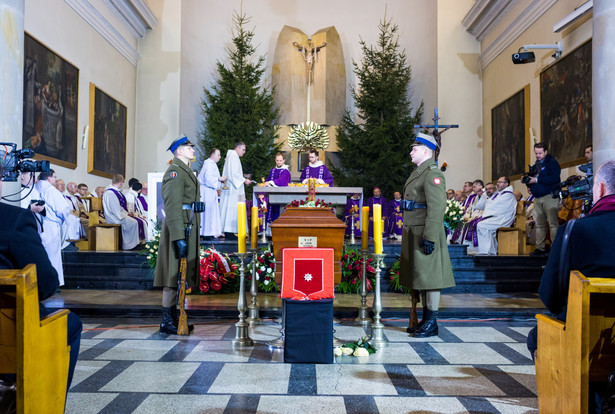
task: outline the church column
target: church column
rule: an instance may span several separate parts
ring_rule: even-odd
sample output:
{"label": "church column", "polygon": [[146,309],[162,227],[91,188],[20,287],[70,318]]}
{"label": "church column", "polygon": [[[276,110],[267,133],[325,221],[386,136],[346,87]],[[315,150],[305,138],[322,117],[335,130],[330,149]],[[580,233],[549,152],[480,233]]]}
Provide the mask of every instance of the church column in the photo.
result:
{"label": "church column", "polygon": [[[22,140],[23,82],[24,40],[24,0],[0,0],[0,57],[0,108],[0,142],[6,142],[17,143],[20,148]],[[6,183],[2,184],[4,195],[16,192],[19,188],[17,183]]]}
{"label": "church column", "polygon": [[593,128],[593,160],[596,169],[606,161],[615,159],[615,59],[615,49],[612,44],[615,34],[615,2],[611,0],[594,0],[593,6],[592,75],[593,82],[592,87],[592,108],[593,114],[592,118]]}

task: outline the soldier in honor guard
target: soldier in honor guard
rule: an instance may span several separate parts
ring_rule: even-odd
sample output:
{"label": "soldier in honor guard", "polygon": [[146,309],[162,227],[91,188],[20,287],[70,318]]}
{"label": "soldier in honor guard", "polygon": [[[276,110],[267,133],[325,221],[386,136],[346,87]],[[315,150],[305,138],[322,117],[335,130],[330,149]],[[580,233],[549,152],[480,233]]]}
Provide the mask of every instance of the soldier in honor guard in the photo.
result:
{"label": "soldier in honor guard", "polygon": [[[176,305],[178,287],[178,275],[180,259],[185,256],[187,260],[186,280],[189,287],[198,287],[199,275],[199,241],[200,215],[193,210],[194,202],[200,202],[200,194],[199,183],[195,175],[189,167],[189,163],[194,157],[194,146],[183,133],[167,149],[173,153],[174,157],[164,175],[161,190],[166,215],[162,226],[154,282],[154,286],[163,287],[162,306],[162,321],[160,325],[160,332],[167,334],[177,334],[178,319]],[[194,328],[190,324],[190,332]]]}
{"label": "soldier in honor guard", "polygon": [[422,295],[423,312],[422,321],[415,327],[406,330],[415,337],[430,337],[438,334],[437,318],[441,289],[455,285],[443,222],[446,206],[446,189],[444,176],[436,164],[434,153],[437,147],[436,141],[430,134],[418,133],[410,154],[412,161],[418,167],[411,173],[404,186],[402,207],[403,213],[403,231],[401,253],[400,283],[405,287],[416,291],[420,290]]}

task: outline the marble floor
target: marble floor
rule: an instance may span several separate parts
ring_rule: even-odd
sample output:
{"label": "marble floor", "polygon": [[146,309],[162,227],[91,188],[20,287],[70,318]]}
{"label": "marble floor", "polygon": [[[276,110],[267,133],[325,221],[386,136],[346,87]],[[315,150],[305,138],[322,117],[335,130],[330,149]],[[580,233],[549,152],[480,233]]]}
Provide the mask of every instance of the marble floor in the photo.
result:
{"label": "marble floor", "polygon": [[[188,337],[158,334],[157,319],[101,318],[83,318],[84,326],[79,360],[68,398],[66,412],[79,414],[96,413],[366,413],[518,413],[537,412],[537,404],[534,366],[525,345],[526,334],[536,322],[532,320],[441,320],[439,335],[431,338],[411,338],[405,333],[406,319],[383,319],[385,336],[390,344],[368,357],[338,356],[333,364],[310,364],[284,363],[284,350],[271,348],[266,344],[279,336],[280,325],[270,319],[248,330],[256,345],[246,348],[233,348],[236,320],[190,319],[195,325],[195,332]],[[357,324],[350,317],[334,325],[335,336],[343,341],[353,341],[370,334],[370,327]]]}

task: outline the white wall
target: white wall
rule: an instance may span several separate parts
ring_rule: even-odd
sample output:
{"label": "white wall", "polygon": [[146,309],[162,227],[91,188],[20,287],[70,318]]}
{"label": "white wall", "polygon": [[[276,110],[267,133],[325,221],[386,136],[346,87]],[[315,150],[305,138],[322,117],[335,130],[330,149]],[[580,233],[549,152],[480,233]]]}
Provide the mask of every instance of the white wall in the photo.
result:
{"label": "white wall", "polygon": [[[130,63],[66,3],[61,0],[26,0],[24,13],[25,31],[79,69],[78,122],[78,130],[80,136],[89,121],[89,83],[93,83],[100,89],[127,107],[127,135],[126,176],[131,177],[134,172],[134,161],[135,147],[134,143],[136,92],[136,68]],[[88,173],[88,146],[84,150],[81,146],[81,137],[78,138],[77,166],[74,170],[51,164],[58,177],[67,181],[84,182],[93,190],[96,186],[109,184],[111,180]],[[114,16],[110,14],[106,16],[113,23],[119,25]]]}
{"label": "white wall", "polygon": [[[445,162],[449,165],[445,173],[447,188],[461,189],[464,182],[483,178],[482,158],[483,154],[481,76],[478,60],[481,44],[467,31],[460,22],[474,4],[474,0],[438,0],[437,63],[437,94],[440,120],[441,124],[459,124],[459,129],[450,129],[442,134],[442,149],[439,157],[440,165]],[[426,118],[433,118],[432,108],[426,107]]]}

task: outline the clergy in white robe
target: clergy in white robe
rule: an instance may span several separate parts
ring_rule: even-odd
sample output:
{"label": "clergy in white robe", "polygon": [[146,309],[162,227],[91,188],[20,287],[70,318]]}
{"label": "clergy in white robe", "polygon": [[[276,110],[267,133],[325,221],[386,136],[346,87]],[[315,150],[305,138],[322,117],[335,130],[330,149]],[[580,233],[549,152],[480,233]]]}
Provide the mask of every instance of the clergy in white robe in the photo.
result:
{"label": "clergy in white robe", "polygon": [[130,250],[146,240],[147,228],[147,223],[144,219],[140,219],[129,215],[126,199],[120,190],[123,184],[124,179],[121,175],[117,174],[113,177],[112,184],[106,188],[102,198],[105,217],[108,224],[120,224],[122,233],[122,250]]}
{"label": "clergy in white robe", "polygon": [[243,176],[243,172],[240,157],[244,155],[246,150],[245,144],[241,143],[237,143],[234,150],[228,150],[223,170],[223,176],[227,177],[227,184],[228,190],[223,189],[221,193],[220,208],[222,231],[229,236],[238,232],[237,215],[237,202],[245,202],[245,184],[250,184],[251,181]]}
{"label": "clergy in white robe", "polygon": [[223,235],[220,215],[220,208],[218,200],[218,193],[221,188],[221,183],[225,181],[227,177],[221,177],[217,164],[221,157],[220,150],[214,147],[210,152],[210,157],[205,160],[198,176],[198,180],[200,184],[200,190],[201,200],[205,205],[205,210],[202,214],[201,223],[200,235],[207,238],[215,237],[219,237]]}
{"label": "clergy in white robe", "polygon": [[39,176],[39,180],[35,186],[39,198],[45,201],[45,206],[44,215],[42,215],[41,230],[40,234],[42,243],[49,257],[51,263],[58,273],[59,285],[64,285],[64,279],[61,250],[65,239],[62,231],[62,227],[71,216],[69,204],[65,198],[55,186],[56,176],[54,170],[47,172],[41,172]]}
{"label": "clergy in white robe", "polygon": [[499,177],[497,184],[498,192],[485,201],[485,206],[483,212],[483,218],[477,225],[478,250],[480,254],[493,255],[497,255],[497,242],[496,235],[498,227],[507,227],[512,224],[516,213],[517,200],[513,193],[513,189],[507,177]]}

